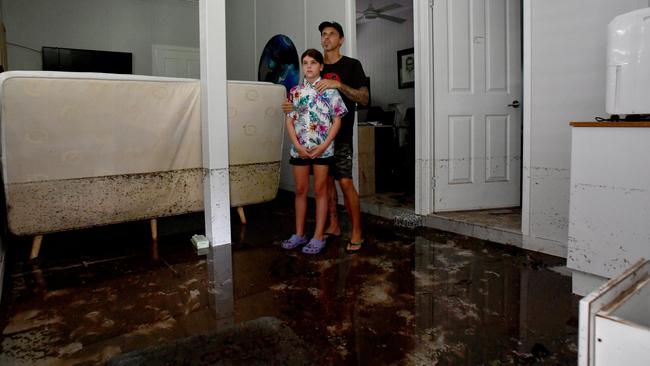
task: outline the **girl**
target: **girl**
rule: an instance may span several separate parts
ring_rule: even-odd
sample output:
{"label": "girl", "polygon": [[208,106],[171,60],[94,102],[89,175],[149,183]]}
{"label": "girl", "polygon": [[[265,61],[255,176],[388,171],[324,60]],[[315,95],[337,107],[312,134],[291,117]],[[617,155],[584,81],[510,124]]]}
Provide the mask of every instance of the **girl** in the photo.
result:
{"label": "girl", "polygon": [[[304,76],[303,82],[291,89],[289,99],[295,109],[287,115],[285,122],[289,137],[292,142],[290,164],[292,164],[295,183],[295,233],[281,244],[284,249],[293,249],[303,244],[302,253],[317,254],[325,247],[325,241],[323,235],[327,212],[327,183],[328,169],[332,159],[334,150],[333,141],[340,127],[342,116],[348,112],[338,91],[334,89],[328,89],[322,92],[317,91],[315,85],[319,80],[324,63],[322,54],[318,50],[308,49],[302,54],[301,59]],[[308,240],[304,231],[304,225],[307,207],[307,195],[309,188],[309,180],[310,166],[314,170],[314,190],[316,202],[316,226],[313,238]]]}

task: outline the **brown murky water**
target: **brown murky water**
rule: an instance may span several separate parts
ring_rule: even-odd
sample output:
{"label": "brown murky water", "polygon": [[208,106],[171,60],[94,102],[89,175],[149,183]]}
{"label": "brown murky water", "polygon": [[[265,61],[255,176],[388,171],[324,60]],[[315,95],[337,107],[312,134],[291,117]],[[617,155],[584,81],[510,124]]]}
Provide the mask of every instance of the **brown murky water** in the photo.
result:
{"label": "brown murky water", "polygon": [[[565,260],[427,229],[407,229],[388,221],[365,215],[366,244],[361,254],[346,254],[343,239],[332,241],[324,253],[314,256],[281,249],[278,244],[292,232],[291,196],[283,195],[277,201],[247,208],[248,226],[242,227],[233,214],[234,324],[266,316],[278,318],[306,343],[315,356],[305,364],[324,365],[575,365],[577,358],[577,297],[571,295],[571,278],[552,270]],[[45,236],[41,256],[35,265],[28,263],[29,240],[15,240],[10,253],[0,317],[2,325],[0,365],[100,365],[113,356],[197,334],[211,333],[217,327],[209,289],[206,257],[197,257],[189,240],[203,222],[199,216],[186,216],[159,223],[161,236],[157,251],[160,260],[153,260],[147,222],[127,224]],[[270,365],[281,361],[269,358]]]}

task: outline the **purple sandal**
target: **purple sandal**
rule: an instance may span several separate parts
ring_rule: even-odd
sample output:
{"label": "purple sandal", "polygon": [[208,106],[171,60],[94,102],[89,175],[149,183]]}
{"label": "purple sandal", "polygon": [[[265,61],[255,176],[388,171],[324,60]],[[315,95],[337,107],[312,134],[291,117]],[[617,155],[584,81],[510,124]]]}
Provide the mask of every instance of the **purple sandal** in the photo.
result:
{"label": "purple sandal", "polygon": [[283,249],[287,249],[288,250],[293,249],[299,246],[304,245],[308,242],[308,240],[306,236],[301,237],[296,235],[297,234],[293,234],[289,239],[283,241],[281,245]]}
{"label": "purple sandal", "polygon": [[326,244],[326,240],[319,240],[312,238],[307,244],[306,246],[302,248],[302,252],[306,254],[317,254],[319,253],[325,248]]}

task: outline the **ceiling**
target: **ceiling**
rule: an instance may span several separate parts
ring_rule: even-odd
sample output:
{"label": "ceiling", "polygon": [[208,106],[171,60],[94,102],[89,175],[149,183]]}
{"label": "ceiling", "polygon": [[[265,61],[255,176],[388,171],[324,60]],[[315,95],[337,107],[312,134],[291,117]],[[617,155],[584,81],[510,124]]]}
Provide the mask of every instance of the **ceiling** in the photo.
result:
{"label": "ceiling", "polygon": [[[402,5],[402,7],[397,9],[391,10],[384,12],[384,14],[389,15],[410,19],[412,18],[413,6],[413,0],[372,0],[373,8],[379,8],[394,3]],[[368,7],[370,0],[356,0],[356,12],[362,11]],[[362,20],[357,21],[357,24],[362,24],[377,20],[360,19]],[[357,12],[357,16],[359,15]]]}
{"label": "ceiling", "polygon": [[[393,3],[397,3],[402,5],[405,7],[412,7],[413,5],[413,0],[373,0],[373,5],[375,8],[379,8],[385,5]],[[356,2],[357,6],[357,10],[367,8],[369,1],[370,0],[357,0]],[[401,9],[396,9],[399,10]]]}

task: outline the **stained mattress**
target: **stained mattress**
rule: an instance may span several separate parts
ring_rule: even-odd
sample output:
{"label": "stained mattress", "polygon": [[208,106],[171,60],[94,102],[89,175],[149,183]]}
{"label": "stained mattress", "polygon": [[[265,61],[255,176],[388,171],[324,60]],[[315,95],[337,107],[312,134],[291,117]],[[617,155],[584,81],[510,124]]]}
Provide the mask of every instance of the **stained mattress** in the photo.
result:
{"label": "stained mattress", "polygon": [[[10,231],[17,235],[30,235],[200,211],[203,207],[203,180],[200,107],[200,85],[199,80],[126,75],[50,72],[8,72],[0,74],[2,170]],[[283,116],[280,106],[285,97],[284,87],[268,83],[228,81],[228,114],[231,206],[240,206],[272,200],[277,194],[281,161],[283,132]]]}

